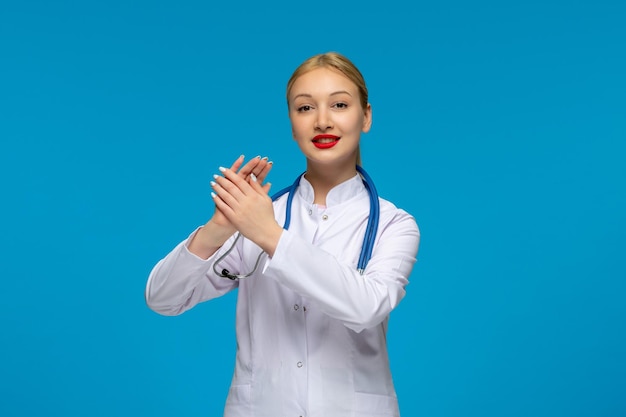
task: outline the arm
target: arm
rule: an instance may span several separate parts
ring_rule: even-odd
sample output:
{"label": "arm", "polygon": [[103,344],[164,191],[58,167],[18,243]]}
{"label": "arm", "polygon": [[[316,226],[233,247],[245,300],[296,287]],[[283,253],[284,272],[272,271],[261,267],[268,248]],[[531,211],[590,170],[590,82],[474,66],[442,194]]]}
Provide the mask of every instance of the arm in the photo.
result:
{"label": "arm", "polygon": [[397,305],[405,295],[404,287],[408,284],[408,279],[416,259],[420,236],[418,228],[413,218],[403,211],[399,211],[378,234],[376,248],[363,276],[351,265],[342,263],[331,254],[309,243],[288,231],[284,231],[266,273],[274,277],[277,281],[303,296],[313,300],[328,315],[343,322],[347,327],[357,332],[381,323]]}
{"label": "arm", "polygon": [[[203,259],[190,252],[187,246],[202,229],[198,229],[187,239],[179,244],[164,258],[156,264],[149,276],[145,293],[146,303],[152,310],[163,315],[178,315],[190,309],[200,302],[221,296],[236,287],[238,282],[225,279],[214,274],[212,270],[213,263],[220,252],[215,253],[207,259]],[[240,255],[237,250],[230,253],[228,263],[230,267]]]}
{"label": "arm", "polygon": [[[217,206],[214,214],[204,227],[200,228],[186,240],[180,244],[154,267],[148,279],[145,294],[146,302],[152,310],[165,315],[177,315],[191,308],[200,302],[220,296],[236,287],[238,283],[216,276],[211,269],[218,250],[236,231],[235,227],[223,214]],[[249,177],[257,178],[261,181],[266,177],[273,165],[265,158],[255,157],[242,167],[244,157],[240,156],[231,167],[234,176],[245,182]],[[240,250],[235,250],[223,261],[231,271],[237,271],[241,254]],[[262,187],[262,189],[269,190],[269,184]]]}
{"label": "arm", "polygon": [[415,262],[419,241],[419,231],[413,218],[405,212],[394,208],[387,212],[388,220],[380,225],[377,235],[377,243],[364,275],[360,274],[353,265],[341,262],[330,253],[304,240],[294,233],[283,229],[275,220],[272,203],[265,190],[253,179],[249,182],[243,181],[230,170],[222,169],[223,177],[216,178],[214,202],[216,206],[243,235],[263,249],[272,258],[264,272],[295,292],[316,302],[327,315],[344,322],[346,326],[356,331],[375,326],[384,320],[403,298],[410,273]]}

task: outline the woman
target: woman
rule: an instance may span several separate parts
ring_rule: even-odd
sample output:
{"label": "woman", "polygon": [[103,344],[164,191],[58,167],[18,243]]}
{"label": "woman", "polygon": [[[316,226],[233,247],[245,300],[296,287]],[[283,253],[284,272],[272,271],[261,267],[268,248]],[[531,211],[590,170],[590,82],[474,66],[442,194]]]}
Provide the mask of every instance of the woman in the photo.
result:
{"label": "woman", "polygon": [[[419,232],[413,217],[383,199],[374,198],[380,205],[380,216],[371,258],[362,271],[357,270],[371,209],[369,187],[360,174],[360,135],[369,131],[372,121],[372,112],[362,74],[348,59],[337,53],[326,53],[307,59],[294,73],[287,85],[287,99],[293,136],[306,158],[306,170],[297,187],[274,201],[268,196],[269,184],[262,184],[272,164],[263,158],[256,157],[244,165],[242,156],[228,169],[222,168],[212,183],[215,212],[212,218],[156,265],[147,282],[146,297],[149,308],[166,315],[180,314],[200,302],[216,298],[238,287],[236,322],[237,346],[236,366],[225,408],[225,416],[289,416],[330,417],[367,416],[390,417],[399,415],[397,400],[390,372],[386,343],[387,317],[404,296],[419,244]],[[290,221],[286,226],[288,204]]]}

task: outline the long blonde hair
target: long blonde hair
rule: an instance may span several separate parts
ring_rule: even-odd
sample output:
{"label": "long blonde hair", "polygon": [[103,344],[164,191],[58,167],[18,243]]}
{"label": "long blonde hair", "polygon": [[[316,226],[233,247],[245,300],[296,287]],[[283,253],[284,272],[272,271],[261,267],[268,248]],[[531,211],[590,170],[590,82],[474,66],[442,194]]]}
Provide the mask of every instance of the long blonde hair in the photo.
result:
{"label": "long blonde hair", "polygon": [[[322,68],[332,68],[340,72],[356,85],[359,93],[360,103],[364,112],[367,108],[368,102],[368,90],[363,76],[357,67],[346,57],[336,52],[327,52],[310,57],[297,67],[288,81],[286,91],[287,103],[289,107],[289,95],[296,80],[301,76],[315,69]],[[357,165],[361,165],[360,146],[357,151]]]}

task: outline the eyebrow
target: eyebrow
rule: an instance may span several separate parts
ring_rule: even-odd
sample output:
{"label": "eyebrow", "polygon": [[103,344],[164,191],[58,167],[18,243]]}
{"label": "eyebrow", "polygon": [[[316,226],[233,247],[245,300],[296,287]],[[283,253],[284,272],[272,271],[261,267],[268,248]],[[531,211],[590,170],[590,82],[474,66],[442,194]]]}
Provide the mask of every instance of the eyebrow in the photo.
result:
{"label": "eyebrow", "polygon": [[[352,96],[348,91],[342,90],[338,90],[340,91],[336,91],[330,94],[330,96],[341,94],[346,94],[350,96]],[[312,95],[307,93],[302,93],[293,97],[294,100],[298,98],[299,97],[312,98]]]}

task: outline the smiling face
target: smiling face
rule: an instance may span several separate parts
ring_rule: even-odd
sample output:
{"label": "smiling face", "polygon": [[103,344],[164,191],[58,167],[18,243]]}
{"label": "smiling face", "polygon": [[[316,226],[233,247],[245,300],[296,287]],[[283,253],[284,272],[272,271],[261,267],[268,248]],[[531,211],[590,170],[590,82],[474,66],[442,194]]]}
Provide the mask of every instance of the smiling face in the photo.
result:
{"label": "smiling face", "polygon": [[288,95],[289,113],[293,136],[306,158],[309,166],[316,165],[338,168],[345,167],[355,170],[359,148],[360,134],[368,132],[371,125],[371,105],[362,106],[358,86],[339,71],[329,67],[320,67],[307,72],[299,76],[292,85]]}

